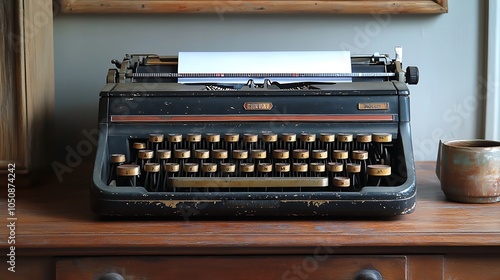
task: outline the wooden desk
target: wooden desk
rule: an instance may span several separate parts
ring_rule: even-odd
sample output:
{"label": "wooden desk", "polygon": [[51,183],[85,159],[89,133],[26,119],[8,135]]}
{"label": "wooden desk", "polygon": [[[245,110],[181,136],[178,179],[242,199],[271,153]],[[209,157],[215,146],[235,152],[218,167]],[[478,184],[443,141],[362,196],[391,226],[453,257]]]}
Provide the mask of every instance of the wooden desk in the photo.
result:
{"label": "wooden desk", "polygon": [[[356,279],[355,274],[364,269],[378,270],[384,279],[500,279],[500,204],[476,205],[454,203],[445,200],[434,172],[434,162],[417,163],[418,201],[416,211],[412,214],[389,220],[314,219],[220,220],[197,220],[193,221],[156,219],[142,220],[116,220],[102,219],[89,211],[90,165],[78,167],[60,183],[53,177],[33,188],[16,188],[16,274],[7,271],[6,256],[9,252],[6,226],[1,226],[0,252],[3,257],[0,275],[10,276],[2,279],[96,279],[108,272],[120,273],[126,279]],[[0,221],[7,223],[6,191],[2,191]]]}

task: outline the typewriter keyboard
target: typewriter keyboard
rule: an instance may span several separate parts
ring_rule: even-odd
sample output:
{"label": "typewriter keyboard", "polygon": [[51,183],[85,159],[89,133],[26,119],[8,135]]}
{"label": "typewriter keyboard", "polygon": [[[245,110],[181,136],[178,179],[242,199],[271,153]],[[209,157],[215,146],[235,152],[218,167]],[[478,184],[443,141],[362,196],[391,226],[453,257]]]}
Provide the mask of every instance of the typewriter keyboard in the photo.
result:
{"label": "typewriter keyboard", "polygon": [[358,134],[340,133],[301,134],[289,133],[277,134],[273,133],[247,134],[228,133],[224,134],[208,133],[190,133],[186,134],[151,134],[146,138],[129,139],[129,150],[127,154],[111,154],[109,160],[109,175],[107,179],[108,185],[121,186],[142,186],[151,192],[232,191],[357,191],[366,186],[391,186],[391,166],[393,166],[393,136],[389,133]]}

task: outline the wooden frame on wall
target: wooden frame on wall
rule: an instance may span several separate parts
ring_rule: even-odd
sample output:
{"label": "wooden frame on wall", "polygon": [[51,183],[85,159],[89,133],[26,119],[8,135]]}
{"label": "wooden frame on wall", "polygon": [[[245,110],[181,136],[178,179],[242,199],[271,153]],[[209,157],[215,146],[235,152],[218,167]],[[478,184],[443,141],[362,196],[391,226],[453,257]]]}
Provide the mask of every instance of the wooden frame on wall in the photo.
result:
{"label": "wooden frame on wall", "polygon": [[268,1],[254,0],[141,0],[137,1],[123,0],[54,0],[60,4],[59,8],[62,13],[252,13],[256,14],[275,13],[321,13],[344,14],[385,14],[389,13],[410,14],[429,14],[448,13],[448,0],[421,0],[417,1],[403,0],[352,0],[348,1],[344,0],[272,0]]}
{"label": "wooden frame on wall", "polygon": [[47,131],[50,126],[54,104],[53,20],[52,0],[11,0],[0,2],[0,35],[3,39],[0,44],[0,153],[0,174],[11,173],[12,167],[15,166],[15,173],[22,174],[44,167],[49,160]]}

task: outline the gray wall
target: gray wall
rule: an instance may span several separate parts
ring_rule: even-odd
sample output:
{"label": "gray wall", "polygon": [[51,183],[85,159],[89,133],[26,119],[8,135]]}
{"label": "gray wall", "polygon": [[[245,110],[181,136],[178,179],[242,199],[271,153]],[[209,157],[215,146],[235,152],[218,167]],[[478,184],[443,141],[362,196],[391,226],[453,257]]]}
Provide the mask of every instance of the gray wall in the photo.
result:
{"label": "gray wall", "polygon": [[441,15],[267,15],[233,15],[229,14],[197,15],[57,15],[54,20],[55,48],[56,106],[55,141],[59,156],[64,156],[69,148],[76,149],[79,142],[86,139],[85,132],[96,127],[97,117],[98,92],[104,84],[106,73],[112,58],[121,59],[125,53],[154,53],[173,56],[180,51],[244,51],[289,50],[338,50],[349,49],[353,53],[364,54],[378,52],[393,54],[393,47],[400,44],[404,49],[403,61],[405,65],[414,65],[420,68],[420,84],[411,87],[412,131],[416,160],[435,160],[438,139],[479,138],[483,136],[483,102],[480,94],[482,90],[485,29],[486,1],[449,0],[449,13]]}

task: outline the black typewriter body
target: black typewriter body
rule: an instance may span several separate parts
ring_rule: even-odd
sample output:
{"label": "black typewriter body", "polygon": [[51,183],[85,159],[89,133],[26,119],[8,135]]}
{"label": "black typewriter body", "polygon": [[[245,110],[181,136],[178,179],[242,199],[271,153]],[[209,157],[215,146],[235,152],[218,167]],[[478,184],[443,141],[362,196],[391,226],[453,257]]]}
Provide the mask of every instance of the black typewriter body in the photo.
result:
{"label": "black typewriter body", "polygon": [[[119,70],[110,70],[107,84],[100,93],[99,110],[99,138],[93,174],[91,193],[93,211],[106,216],[174,216],[186,218],[200,216],[393,216],[412,213],[416,203],[416,187],[410,128],[409,91],[405,81],[398,80],[397,69],[401,66],[369,58],[358,58],[362,63],[353,63],[353,72],[366,73],[396,73],[390,77],[353,77],[353,83],[302,83],[282,85],[266,81],[262,86],[251,83],[243,85],[189,85],[176,83],[175,78],[150,75],[132,77],[134,73],[176,73],[175,58],[162,60],[155,56],[131,57],[116,65]],[[408,73],[414,75],[415,69],[407,70],[404,77],[409,78]],[[148,58],[155,59],[156,63],[146,63]]]}

